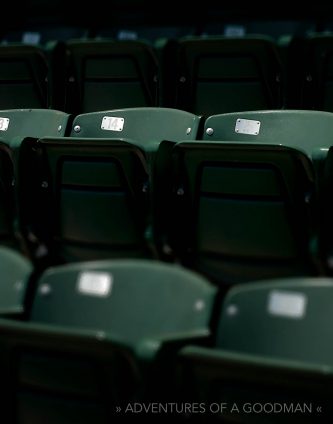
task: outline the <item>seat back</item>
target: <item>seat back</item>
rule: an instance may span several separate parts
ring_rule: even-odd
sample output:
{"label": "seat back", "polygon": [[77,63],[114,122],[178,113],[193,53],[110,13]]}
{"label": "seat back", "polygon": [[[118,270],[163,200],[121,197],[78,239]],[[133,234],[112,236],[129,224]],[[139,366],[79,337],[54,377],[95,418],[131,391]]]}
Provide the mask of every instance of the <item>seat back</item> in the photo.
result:
{"label": "seat back", "polygon": [[281,90],[282,84],[282,68],[276,47],[270,39],[257,37],[234,38],[213,37],[211,38],[187,38],[180,40],[176,59],[175,96],[175,107],[206,116],[218,113],[230,112],[244,110],[252,110],[278,108],[282,106],[283,102]]}
{"label": "seat back", "polygon": [[[330,293],[333,288],[333,283],[329,278],[297,278],[265,282],[231,289],[225,299],[221,312],[217,334],[216,346],[225,350],[298,361],[317,364],[331,364],[333,344],[330,340],[330,329],[325,325],[331,312],[330,303]],[[246,334],[246,337],[238,337],[239,333]]]}
{"label": "seat back", "polygon": [[[36,142],[32,140],[26,143],[22,150],[20,165],[20,196],[23,227],[31,232],[54,253],[58,260],[67,261],[115,257],[139,257],[152,255],[145,240],[146,220],[146,213],[149,187],[146,161],[144,153],[137,147],[124,141],[114,140],[78,139],[67,138],[61,139],[43,138]],[[34,172],[30,169],[34,163]]]}
{"label": "seat back", "polygon": [[[269,422],[323,423],[331,421],[333,412],[331,403],[332,395],[332,351],[333,347],[330,328],[326,323],[330,321],[331,309],[330,302],[333,283],[331,279],[323,278],[301,278],[259,282],[232,288],[225,299],[222,307],[217,331],[216,348],[208,349],[192,347],[184,348],[182,355],[182,362],[188,379],[185,383],[198,402],[216,403],[226,405],[222,411],[225,422],[234,422],[233,418],[236,414],[239,423],[258,422],[267,422],[268,415],[274,410],[274,417],[269,416]],[[231,410],[231,404],[236,404],[238,409]]]}
{"label": "seat back", "polygon": [[149,45],[139,41],[78,41],[67,42],[68,53],[67,102],[66,111],[74,114],[97,111],[128,107],[153,106],[158,105],[158,67],[154,52]]}
{"label": "seat back", "polygon": [[21,44],[11,44],[0,46],[0,109],[23,108],[47,108],[48,104],[47,83],[47,79],[48,69],[47,60],[43,52],[39,47]]}
{"label": "seat back", "polygon": [[307,38],[303,39],[291,46],[291,62],[290,69],[292,66],[292,85],[293,91],[294,107],[327,111],[333,111],[333,103],[332,99],[333,91],[333,38],[332,34],[315,34]]}
{"label": "seat back", "polygon": [[180,334],[205,329],[209,324],[214,295],[216,289],[200,276],[174,265],[145,260],[123,260],[101,261],[73,264],[57,267],[46,271],[38,283],[36,294],[31,310],[30,321],[68,327],[105,331],[116,338],[134,346],[145,339],[155,339],[163,336]]}
{"label": "seat back", "polygon": [[9,110],[4,110],[0,111],[0,139],[13,148],[18,147],[23,139],[26,137],[32,137],[39,138],[45,136],[64,136],[66,132],[67,126],[69,119],[69,115],[60,111],[48,109],[13,109]]}
{"label": "seat back", "polygon": [[[6,382],[4,410],[8,409],[13,421],[21,420],[27,422],[42,423],[46,415],[54,421],[68,424],[78,417],[84,423],[96,422],[106,424],[118,412],[117,407],[123,408],[131,401],[143,401],[145,372],[140,360],[153,361],[158,356],[163,339],[175,342],[168,351],[171,361],[171,353],[186,334],[209,334],[209,323],[216,289],[201,277],[175,266],[147,261],[104,261],[71,265],[50,269],[38,281],[29,323],[14,324],[0,319],[0,341],[3,363],[10,364],[2,375]],[[140,357],[143,352],[152,351],[151,355]]]}
{"label": "seat back", "polygon": [[332,144],[333,114],[327,112],[298,110],[272,110],[268,111],[253,111],[224,114],[217,115],[209,117],[205,122],[203,139],[208,140],[221,140],[243,142],[273,144],[278,144],[302,150],[312,159],[316,155],[317,151],[323,148],[328,148]]}
{"label": "seat back", "polygon": [[45,109],[14,109],[0,111],[0,155],[1,159],[0,176],[1,183],[0,194],[0,238],[1,242],[11,247],[25,249],[18,233],[20,229],[17,221],[18,215],[17,193],[19,190],[17,178],[17,169],[19,152],[22,140],[28,137],[40,137],[44,135],[57,136],[61,136],[65,134],[68,121],[69,115],[63,112]]}
{"label": "seat back", "polygon": [[[160,144],[165,140],[176,142],[183,139],[192,140],[197,138],[201,121],[201,117],[184,111],[170,108],[151,108],[142,107],[140,108],[129,108],[117,110],[88,113],[77,116],[73,121],[71,135],[73,138],[90,137],[105,138],[114,137],[120,137],[126,140],[130,140],[147,152],[147,157],[150,177],[151,194],[151,208],[150,212],[153,223],[154,241],[155,246],[159,245],[162,238],[163,215],[168,214],[168,205],[165,199],[165,184],[169,179],[163,171],[161,171],[162,178],[155,178],[154,169],[157,167],[159,172],[164,165],[159,162],[156,166],[156,153],[159,149]],[[164,155],[162,155],[162,162],[165,162]],[[162,253],[157,246],[158,250]]]}
{"label": "seat back", "polygon": [[269,277],[288,275],[302,275],[314,272],[310,257],[309,244],[313,233],[311,213],[311,197],[314,191],[314,179],[312,165],[308,158],[298,150],[279,146],[244,144],[233,144],[221,142],[210,143],[196,141],[176,144],[173,150],[173,167],[174,171],[172,203],[174,212],[169,229],[171,243],[175,252],[185,264],[200,270],[221,283],[234,283]]}
{"label": "seat back", "polygon": [[139,108],[130,108],[90,113],[80,115],[75,118],[73,122],[71,134],[72,137],[93,137],[102,138],[119,137],[128,139],[132,139],[145,150],[156,150],[160,142],[164,140],[177,141],[187,139],[191,140],[196,139],[199,127],[200,117],[190,113],[181,110],[166,108],[141,107]]}

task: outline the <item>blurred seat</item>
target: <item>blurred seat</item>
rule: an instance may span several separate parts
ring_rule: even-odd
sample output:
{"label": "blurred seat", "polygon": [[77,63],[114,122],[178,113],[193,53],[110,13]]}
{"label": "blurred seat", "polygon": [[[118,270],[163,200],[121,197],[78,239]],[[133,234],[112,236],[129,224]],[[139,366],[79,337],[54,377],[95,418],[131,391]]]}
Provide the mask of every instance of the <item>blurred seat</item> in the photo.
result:
{"label": "blurred seat", "polygon": [[314,232],[313,197],[315,192],[313,167],[306,155],[295,149],[276,145],[198,141],[176,143],[172,151],[172,163],[170,167],[172,184],[169,200],[169,242],[175,254],[185,265],[200,271],[220,284],[232,284],[264,278],[295,275],[315,275],[318,271],[311,248]]}
{"label": "blurred seat", "polygon": [[130,107],[151,106],[158,106],[158,94],[159,80],[157,60],[152,48],[148,44],[138,41],[109,41],[103,40],[95,41],[72,40],[67,42],[67,54],[66,87],[66,101],[65,110],[76,115],[81,113]]}
{"label": "blurred seat", "polygon": [[58,41],[62,41],[64,42],[70,39],[86,38],[88,35],[88,29],[86,28],[77,26],[61,25],[54,23],[48,25],[44,24],[34,24],[26,25],[23,27],[15,28],[10,30],[5,33],[2,42],[3,44],[12,43],[20,43],[38,46],[44,48],[49,42]]}
{"label": "blurred seat", "polygon": [[16,251],[0,245],[0,315],[12,318],[20,318],[24,316],[27,297],[30,290],[28,284],[34,268],[28,259]]}
{"label": "blurred seat", "polygon": [[0,109],[25,108],[48,108],[48,103],[47,85],[48,67],[47,60],[42,49],[36,46],[20,44],[10,44],[6,45],[0,45]]}
{"label": "blurred seat", "polygon": [[333,111],[333,38],[332,34],[325,34],[316,33],[305,38],[296,39],[290,45],[289,61],[290,61],[289,67],[290,81],[289,88],[291,100],[289,105],[294,108],[307,109],[311,109],[327,111]]}
{"label": "blurred seat", "polygon": [[282,107],[284,99],[282,67],[276,46],[270,38],[256,37],[230,38],[226,37],[188,38],[181,39],[175,47],[175,56],[172,61],[169,53],[168,63],[169,67],[166,73],[167,82],[166,91],[170,91],[170,106],[186,110],[190,112],[206,116],[214,114],[244,110],[252,110],[278,108]]}
{"label": "blurred seat", "polygon": [[330,326],[326,324],[331,321],[331,304],[333,281],[327,278],[295,278],[289,279],[252,283],[232,288],[225,299],[220,314],[214,348],[186,347],[181,351],[181,362],[184,374],[184,385],[187,389],[187,396],[194,402],[203,402],[207,407],[207,416],[209,416],[209,405],[220,405],[210,417],[216,423],[223,415],[223,422],[232,422],[245,423],[326,423],[331,421],[333,416],[332,401],[332,383],[333,375],[332,358],[333,348]]}
{"label": "blurred seat", "polygon": [[332,275],[333,265],[333,227],[332,223],[333,203],[332,191],[333,185],[333,150],[331,146],[329,149],[321,170],[321,181],[318,199],[318,208],[320,212],[319,227],[319,232],[318,243],[321,256],[324,264],[325,270],[328,275]]}
{"label": "blurred seat", "polygon": [[4,422],[44,424],[47,416],[53,424],[86,423],[108,423],[116,418],[128,422],[128,416],[124,417],[127,402],[143,401],[150,394],[156,400],[168,388],[177,351],[187,342],[203,342],[210,337],[209,325],[216,289],[201,277],[178,267],[149,261],[134,261],[120,260],[76,264],[50,269],[40,278],[32,305],[29,323],[13,323],[8,320],[0,320],[1,365],[4,391],[1,403],[3,417],[9,417]]}

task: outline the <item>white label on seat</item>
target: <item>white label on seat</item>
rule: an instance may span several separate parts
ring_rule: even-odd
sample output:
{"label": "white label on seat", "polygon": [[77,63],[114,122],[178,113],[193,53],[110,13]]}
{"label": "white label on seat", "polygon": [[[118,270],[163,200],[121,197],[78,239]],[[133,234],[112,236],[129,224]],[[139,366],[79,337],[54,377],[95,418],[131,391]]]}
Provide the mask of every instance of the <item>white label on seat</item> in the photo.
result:
{"label": "white label on seat", "polygon": [[136,40],[140,37],[138,37],[138,33],[134,31],[128,30],[120,30],[117,34],[117,39],[120,40]]}
{"label": "white label on seat", "polygon": [[289,318],[293,318],[300,319],[304,317],[306,311],[307,297],[303,293],[295,292],[273,290],[269,293],[268,306],[268,312],[273,315],[276,315]]}
{"label": "white label on seat", "polygon": [[252,135],[258,135],[260,130],[260,125],[261,125],[260,121],[244,119],[238,119],[236,120],[235,131],[236,133]]}
{"label": "white label on seat", "polygon": [[78,284],[78,291],[83,294],[105,297],[110,293],[113,281],[112,277],[109,273],[103,272],[83,272],[79,275]]}
{"label": "white label on seat", "polygon": [[124,123],[124,119],[125,118],[104,116],[102,120],[101,129],[109,131],[119,131],[119,132],[123,130]]}
{"label": "white label on seat", "polygon": [[245,26],[239,25],[226,25],[225,29],[224,30],[224,35],[227,37],[244,37],[246,34],[246,30]]}
{"label": "white label on seat", "polygon": [[24,44],[28,44],[37,45],[40,43],[41,39],[41,34],[37,32],[25,32],[22,37],[22,41]]}
{"label": "white label on seat", "polygon": [[8,118],[4,118],[0,117],[0,131],[7,131],[7,128],[8,130],[10,120]]}

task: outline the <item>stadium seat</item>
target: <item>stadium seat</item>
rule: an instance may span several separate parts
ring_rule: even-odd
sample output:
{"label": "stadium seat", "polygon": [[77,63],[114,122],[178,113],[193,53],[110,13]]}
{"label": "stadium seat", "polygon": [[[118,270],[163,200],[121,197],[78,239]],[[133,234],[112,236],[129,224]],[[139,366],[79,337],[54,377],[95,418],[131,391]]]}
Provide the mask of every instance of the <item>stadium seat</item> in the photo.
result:
{"label": "stadium seat", "polygon": [[0,110],[0,140],[7,144],[14,150],[19,147],[24,138],[29,137],[39,138],[45,136],[64,136],[66,132],[69,119],[69,115],[61,111],[49,109],[12,109],[8,110]]}
{"label": "stadium seat", "polygon": [[47,82],[48,68],[47,60],[42,49],[35,46],[20,44],[0,45],[0,109],[27,108],[48,108]]}
{"label": "stadium seat", "polygon": [[[160,143],[164,140],[177,141],[185,139],[190,140],[196,139],[201,121],[201,117],[184,111],[170,108],[146,107],[131,108],[82,114],[76,117],[73,122],[70,134],[73,142],[78,141],[83,138],[92,138],[101,139],[118,138],[136,145],[145,151],[148,169],[150,193],[149,206],[147,214],[150,225],[146,234],[150,233],[149,237],[159,251],[159,255],[165,255],[159,247],[163,238],[162,229],[162,215],[166,215],[168,206],[164,194],[166,181],[163,181],[165,174],[163,170],[165,159],[159,160],[156,165],[156,158]],[[159,183],[155,185],[156,181],[155,174],[156,169],[163,177],[158,179]],[[164,155],[159,153],[159,157]]]}
{"label": "stadium seat", "polygon": [[200,117],[184,111],[170,108],[152,107],[141,107],[139,108],[128,108],[83,114],[76,117],[73,121],[71,135],[73,137],[91,137],[102,138],[119,137],[133,140],[145,150],[149,152],[156,151],[161,141],[166,140],[172,141],[189,140],[196,139],[198,133],[200,121]]}
{"label": "stadium seat", "polygon": [[28,259],[16,251],[0,245],[0,272],[1,276],[0,289],[0,314],[2,317],[15,318],[20,318],[24,316],[26,311],[25,310],[27,297],[30,290],[28,286],[33,270],[33,266]]}
{"label": "stadium seat", "polygon": [[291,107],[303,109],[312,109],[326,111],[333,111],[333,103],[332,99],[333,91],[333,36],[329,33],[323,34],[315,33],[303,39],[296,39],[290,46],[290,60],[289,71],[290,77]]}
{"label": "stadium seat", "polygon": [[19,151],[23,140],[27,137],[40,137],[45,135],[56,136],[64,136],[69,118],[69,115],[63,112],[46,109],[13,109],[0,111],[0,159],[1,163],[0,174],[1,185],[0,192],[0,243],[19,250],[25,250],[26,247],[20,234],[19,213],[19,206],[17,202],[18,183],[17,178],[17,171]]}
{"label": "stadium seat", "polygon": [[81,113],[130,107],[151,106],[157,106],[159,85],[158,74],[158,65],[153,50],[149,45],[139,41],[115,41],[97,40],[93,41],[73,40],[67,42],[67,52],[66,101],[65,110],[76,115]]}
{"label": "stadium seat", "polygon": [[182,263],[201,272],[221,284],[234,284],[264,278],[295,275],[315,275],[318,271],[311,247],[314,233],[313,196],[315,192],[313,167],[306,155],[295,149],[276,145],[241,143],[194,141],[177,143],[172,150],[171,178],[172,182],[171,192],[169,196],[169,242],[175,253]]}
{"label": "stadium seat", "polygon": [[328,147],[333,143],[333,114],[328,112],[301,110],[270,110],[266,111],[252,111],[222,114],[211,116],[205,121],[203,140],[225,140],[229,142],[241,142],[260,143],[280,145],[291,147],[302,150],[312,159],[316,159],[322,150],[322,154],[325,158]]}
{"label": "stadium seat", "polygon": [[331,331],[329,325],[331,313],[331,295],[333,287],[333,280],[326,278],[295,278],[286,280],[262,281],[232,288],[225,299],[220,315],[214,348],[190,346],[183,348],[180,355],[183,374],[187,395],[194,402],[201,402],[206,406],[207,416],[215,423],[223,418],[223,422],[252,423],[326,423],[332,421],[332,378],[333,380]]}
{"label": "stadium seat", "polygon": [[[177,351],[187,342],[204,342],[210,335],[209,325],[216,289],[201,277],[175,266],[147,261],[119,261],[83,263],[49,269],[39,280],[31,310],[29,322],[14,323],[4,319],[0,321],[0,341],[2,381],[4,390],[1,399],[2,417],[9,416],[4,422],[44,424],[46,416],[53,424],[86,423],[108,423],[112,420],[129,422],[123,408],[131,402],[147,400],[149,392],[156,400],[157,390],[163,392],[172,373]],[[156,379],[159,385],[154,387]]]}
{"label": "stadium seat", "polygon": [[47,250],[47,254],[57,262],[66,262],[108,258],[113,257],[150,257],[155,255],[145,237],[147,225],[147,212],[150,188],[145,154],[139,147],[121,140],[111,140],[60,138],[44,138],[37,140],[26,140],[21,149],[19,171],[19,191],[22,232],[32,233]]}
{"label": "stadium seat", "polygon": [[166,86],[166,90],[174,94],[170,98],[170,104],[174,107],[205,116],[219,113],[232,112],[243,110],[254,110],[278,108],[282,107],[284,100],[282,67],[277,49],[271,39],[263,37],[250,37],[236,38],[220,37],[192,38],[188,37],[180,40],[178,46],[174,48],[176,52],[174,60],[169,57],[169,67],[166,75],[169,80]]}

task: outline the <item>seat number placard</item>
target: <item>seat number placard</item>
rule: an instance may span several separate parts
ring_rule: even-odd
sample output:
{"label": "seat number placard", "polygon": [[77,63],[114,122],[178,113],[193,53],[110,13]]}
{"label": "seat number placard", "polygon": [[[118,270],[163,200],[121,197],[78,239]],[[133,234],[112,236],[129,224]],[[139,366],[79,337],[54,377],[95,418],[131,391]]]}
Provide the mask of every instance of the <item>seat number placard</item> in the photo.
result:
{"label": "seat number placard", "polygon": [[0,117],[0,131],[7,131],[7,130],[9,126],[9,122],[10,122],[8,118],[6,118]]}
{"label": "seat number placard", "polygon": [[90,271],[88,272],[83,272],[79,275],[78,282],[78,290],[80,293],[88,295],[106,297],[110,293],[113,279],[111,274],[104,272],[94,272]]}
{"label": "seat number placard", "polygon": [[104,116],[102,120],[101,127],[102,130],[113,131],[117,131],[119,132],[123,130],[124,124],[124,118],[118,117]]}
{"label": "seat number placard", "polygon": [[258,135],[260,130],[260,125],[261,125],[260,121],[244,119],[237,119],[236,122],[235,128],[235,132],[241,134],[254,135]]}

